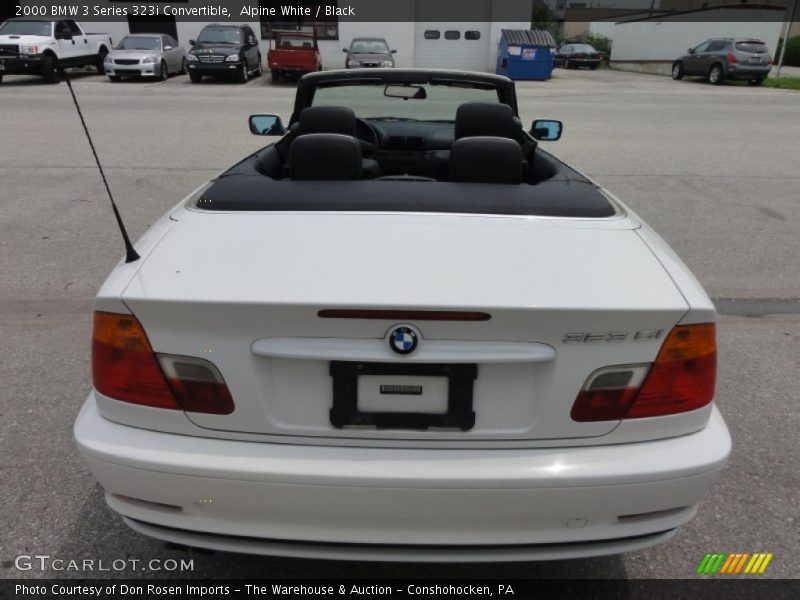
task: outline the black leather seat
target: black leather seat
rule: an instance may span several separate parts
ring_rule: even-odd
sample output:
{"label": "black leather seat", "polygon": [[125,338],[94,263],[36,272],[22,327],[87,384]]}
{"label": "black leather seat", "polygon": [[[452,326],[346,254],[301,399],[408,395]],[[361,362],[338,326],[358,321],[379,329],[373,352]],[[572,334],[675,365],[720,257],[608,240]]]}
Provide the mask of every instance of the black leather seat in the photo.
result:
{"label": "black leather seat", "polygon": [[297,136],[314,133],[336,133],[356,137],[357,126],[355,113],[350,108],[333,106],[316,106],[303,109],[298,116]]}
{"label": "black leather seat", "polygon": [[[505,104],[484,102],[469,102],[459,105],[456,112],[454,135],[456,141],[463,138],[482,137],[490,137],[505,138],[513,140],[519,145],[521,152],[521,168],[523,173],[527,174],[536,146],[536,142],[530,139],[524,134],[520,120],[515,116],[511,107]],[[429,172],[438,179],[446,178],[451,171],[448,166],[451,156],[449,151],[436,151],[429,159]]]}
{"label": "black leather seat", "polygon": [[520,146],[516,141],[503,137],[476,136],[457,139],[451,147],[449,165],[449,180],[456,182],[507,184],[516,185],[521,184],[522,174],[522,154]]}
{"label": "black leather seat", "polygon": [[505,104],[482,102],[471,102],[461,104],[457,109],[455,121],[455,140],[466,137],[488,136],[509,138],[519,142],[522,134],[521,123],[515,118],[511,107]]}
{"label": "black leather seat", "polygon": [[289,173],[292,180],[357,180],[362,178],[363,173],[361,147],[360,141],[352,136],[335,133],[312,133],[298,136],[292,143],[290,149]]}
{"label": "black leather seat", "polygon": [[[303,109],[298,116],[296,135],[301,136],[309,134],[339,134],[357,137],[357,123],[355,114],[350,108],[333,106],[315,106]],[[362,157],[363,177],[370,179],[380,176],[379,164],[376,160]]]}

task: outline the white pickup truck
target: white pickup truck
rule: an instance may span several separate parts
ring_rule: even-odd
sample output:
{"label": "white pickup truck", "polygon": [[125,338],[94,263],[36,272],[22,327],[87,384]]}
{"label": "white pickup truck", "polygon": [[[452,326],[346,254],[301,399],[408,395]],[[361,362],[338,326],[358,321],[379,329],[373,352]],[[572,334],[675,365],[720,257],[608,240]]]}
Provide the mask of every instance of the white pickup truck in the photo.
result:
{"label": "white pickup truck", "polygon": [[30,74],[41,75],[47,83],[55,83],[59,81],[61,68],[72,67],[95,66],[100,73],[104,73],[103,64],[105,57],[113,46],[111,37],[107,34],[93,33],[86,33],[82,25],[73,20],[54,20],[30,18],[18,18],[5,21],[0,27],[0,83],[4,74]]}

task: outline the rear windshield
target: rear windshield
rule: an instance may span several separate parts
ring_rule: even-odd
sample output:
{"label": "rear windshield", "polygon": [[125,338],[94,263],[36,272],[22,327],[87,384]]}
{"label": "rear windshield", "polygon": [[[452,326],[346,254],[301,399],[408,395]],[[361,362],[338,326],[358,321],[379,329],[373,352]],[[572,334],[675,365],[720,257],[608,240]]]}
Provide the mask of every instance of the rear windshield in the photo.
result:
{"label": "rear windshield", "polygon": [[20,35],[43,36],[51,36],[51,23],[44,21],[8,21],[0,25],[0,35]]}
{"label": "rear windshield", "polygon": [[765,43],[756,41],[750,41],[746,42],[736,42],[735,45],[736,50],[744,52],[753,53],[767,53],[768,51]]}
{"label": "rear windshield", "polygon": [[572,52],[583,53],[595,53],[596,51],[592,46],[585,44],[577,44],[572,46]]}
{"label": "rear windshield", "polygon": [[294,49],[313,48],[313,40],[307,37],[297,36],[290,37],[288,36],[283,36],[279,38],[279,48]]}

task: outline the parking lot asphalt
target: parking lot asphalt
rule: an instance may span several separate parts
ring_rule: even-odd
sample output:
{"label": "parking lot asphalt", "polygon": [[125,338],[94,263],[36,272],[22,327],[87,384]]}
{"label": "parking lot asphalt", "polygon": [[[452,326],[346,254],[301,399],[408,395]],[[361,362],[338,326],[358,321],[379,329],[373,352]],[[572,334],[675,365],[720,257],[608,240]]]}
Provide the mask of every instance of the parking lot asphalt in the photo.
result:
{"label": "parking lot asphalt", "polygon": [[[518,82],[521,115],[526,123],[535,118],[556,118],[565,121],[564,139],[546,148],[595,179],[633,208],[671,244],[727,313],[719,320],[719,372],[717,402],[731,430],[735,450],[722,478],[703,503],[696,519],[663,546],[620,556],[554,562],[466,565],[348,563],[182,552],[129,531],[105,505],[102,493],[74,449],[71,425],[90,388],[89,356],[92,298],[123,252],[107,199],[65,85],[49,86],[32,77],[7,77],[0,87],[3,145],[0,168],[0,382],[0,577],[92,577],[92,572],[16,571],[13,561],[19,554],[47,554],[64,558],[193,558],[192,573],[110,572],[96,576],[295,577],[499,577],[692,578],[705,552],[773,552],[766,577],[800,576],[798,398],[800,359],[800,166],[797,149],[800,138],[800,93],[730,85],[715,87],[699,82],[611,71],[559,71],[550,82]],[[180,76],[163,83],[129,82],[114,84],[89,72],[73,74],[74,85],[131,236],[138,237],[166,210],[213,175],[265,143],[247,132],[247,115],[260,112],[290,115],[294,91],[293,84],[271,85],[264,76],[245,85],[218,82],[193,85]]]}

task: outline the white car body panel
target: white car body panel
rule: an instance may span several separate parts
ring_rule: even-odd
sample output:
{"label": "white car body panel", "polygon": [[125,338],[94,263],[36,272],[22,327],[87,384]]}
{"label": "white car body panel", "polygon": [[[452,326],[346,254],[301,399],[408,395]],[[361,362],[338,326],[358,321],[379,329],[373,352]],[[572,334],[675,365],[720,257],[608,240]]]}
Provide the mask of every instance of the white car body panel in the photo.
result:
{"label": "white car body panel", "polygon": [[[193,210],[175,210],[171,218],[178,219],[120,294],[126,306],[140,319],[156,351],[212,359],[223,374],[234,396],[258,399],[239,403],[232,415],[190,414],[188,420],[200,427],[226,432],[259,433],[271,436],[396,439],[464,442],[533,439],[562,439],[566,442],[610,434],[619,422],[574,423],[568,409],[589,372],[606,365],[653,361],[663,339],[603,344],[564,344],[561,339],[570,331],[670,330],[687,312],[689,307],[676,286],[636,233],[638,222],[628,217],[604,220],[577,220],[466,215],[314,213],[209,214]],[[458,362],[478,362],[480,371],[475,390],[476,427],[470,432],[395,432],[335,430],[321,406],[330,406],[332,392],[328,367],[336,352],[320,357],[269,357],[258,351],[259,340],[280,338],[295,345],[326,337],[329,347],[341,339],[339,361],[353,358],[346,350],[353,344],[380,344],[393,321],[318,320],[316,310],[341,307],[481,310],[492,314],[491,320],[483,323],[417,322],[426,343],[484,345],[484,357],[474,354]],[[556,349],[557,361],[497,361],[492,343],[536,344]],[[385,240],[414,239],[403,250]],[[383,361],[399,360],[383,349]],[[446,288],[441,285],[444,268],[448,270]],[[370,248],[370,260],[364,260],[362,248]],[[436,244],[438,238],[451,240],[449,245]],[[331,267],[318,268],[320,260]]]}
{"label": "white car body panel", "polygon": [[[80,450],[106,491],[110,507],[134,521],[128,523],[152,536],[198,546],[244,552],[380,560],[518,560],[576,557],[623,551],[658,543],[693,516],[701,495],[716,478],[730,450],[730,438],[718,411],[713,410],[708,426],[696,434],[657,441],[589,448],[432,451],[428,450],[298,446],[206,439],[148,431],[110,422],[99,415],[91,396],[76,422],[75,432]],[[307,542],[355,545],[326,549],[301,546]],[[392,550],[398,544],[422,547]],[[584,542],[601,542],[594,546],[572,546]]]}
{"label": "white car body panel", "polygon": [[5,44],[25,46],[37,46],[42,48],[55,46],[57,42],[52,36],[22,35],[0,35],[0,44]]}

